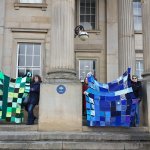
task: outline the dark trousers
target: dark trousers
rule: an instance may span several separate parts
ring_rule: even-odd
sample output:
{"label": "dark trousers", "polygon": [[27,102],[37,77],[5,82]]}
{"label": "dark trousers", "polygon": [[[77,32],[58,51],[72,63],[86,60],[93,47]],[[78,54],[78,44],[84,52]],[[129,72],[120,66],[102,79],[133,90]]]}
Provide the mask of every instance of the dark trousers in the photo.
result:
{"label": "dark trousers", "polygon": [[27,108],[28,114],[28,118],[27,123],[30,124],[34,124],[35,117],[33,111],[33,110],[36,105],[34,104],[28,104]]}
{"label": "dark trousers", "polygon": [[131,122],[130,126],[133,127],[138,127],[140,122],[140,118],[139,109],[139,103],[135,103],[137,104],[132,104],[132,108],[131,111],[132,111],[131,116]]}

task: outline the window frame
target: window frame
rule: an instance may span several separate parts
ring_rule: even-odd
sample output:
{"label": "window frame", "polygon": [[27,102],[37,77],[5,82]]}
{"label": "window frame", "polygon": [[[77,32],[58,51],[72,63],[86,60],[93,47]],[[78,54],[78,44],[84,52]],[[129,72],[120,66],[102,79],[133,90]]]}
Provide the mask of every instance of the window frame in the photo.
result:
{"label": "window frame", "polygon": [[[99,20],[98,22],[99,14],[99,0],[95,0],[96,2],[96,8],[95,6],[96,11],[95,16],[96,14],[95,19],[95,29],[90,30],[86,30],[85,28],[85,30],[89,32],[95,32],[99,31]],[[76,10],[77,14],[76,12],[76,18],[75,23],[76,21],[76,26],[79,25],[80,25],[80,0],[77,0],[76,3]]]}
{"label": "window frame", "polygon": [[[96,61],[98,60],[94,59],[88,59],[84,58],[86,59],[78,59],[78,67],[79,65],[78,73],[78,77],[81,82],[84,82],[84,78],[82,81],[80,78],[81,73],[79,72],[81,72],[80,65],[81,62],[79,61],[91,61],[95,62],[95,66],[94,70],[95,68],[94,73],[95,77],[96,75]],[[93,73],[93,72],[92,71],[92,73]]]}
{"label": "window frame", "polygon": [[[138,71],[136,70],[143,70],[143,74],[144,72],[144,63],[143,54],[143,50],[142,50],[138,49],[140,50],[135,50],[135,73]],[[137,68],[137,61],[142,61],[143,65],[143,69],[142,69]],[[138,75],[139,76],[139,80],[140,79],[142,79],[142,78],[141,74],[142,76],[142,71],[141,71],[140,75],[140,77],[139,74],[135,74]]]}
{"label": "window frame", "polygon": [[[134,32],[137,33],[142,33],[142,12],[142,8],[141,9],[140,8],[141,12],[140,13],[141,15],[138,14],[139,15],[135,14],[134,13],[134,3],[139,3],[141,6],[142,7],[142,1],[141,3],[141,1],[139,2],[134,2],[134,0],[133,0],[132,5],[133,3],[133,13],[134,27]],[[141,30],[136,30],[135,27],[135,21],[136,23],[135,18],[138,19],[136,18],[141,18]]]}
{"label": "window frame", "polygon": [[14,6],[15,10],[19,10],[21,7],[26,8],[40,8],[43,10],[41,11],[46,11],[47,7],[47,5],[46,0],[42,0],[42,3],[21,3],[20,0],[15,0]]}
{"label": "window frame", "polygon": [[143,69],[139,67],[139,66],[142,64],[138,62],[141,62],[141,60],[144,66],[144,60],[141,58],[137,58],[136,61],[136,65],[137,67],[137,61],[138,63],[138,68],[136,67],[136,72],[138,72],[140,73],[136,75],[141,75],[137,77],[139,77],[139,79],[142,79],[142,75],[144,72],[144,67],[143,65]]}
{"label": "window frame", "polygon": [[[17,60],[16,65],[16,77],[18,77],[18,70],[22,68],[23,69],[29,68],[33,69],[33,70],[37,68],[38,69],[39,67],[40,74],[39,74],[41,77],[42,73],[42,43],[38,42],[17,42],[17,49],[16,58],[17,58],[16,62]],[[34,66],[36,67],[30,66],[32,67],[27,66],[23,66],[19,67],[18,65],[20,64],[18,64],[19,58],[19,44],[27,44],[25,45],[30,44],[36,45],[34,44],[40,44],[40,56],[39,54],[40,58],[40,66]],[[26,57],[26,52],[25,54],[25,59]]]}

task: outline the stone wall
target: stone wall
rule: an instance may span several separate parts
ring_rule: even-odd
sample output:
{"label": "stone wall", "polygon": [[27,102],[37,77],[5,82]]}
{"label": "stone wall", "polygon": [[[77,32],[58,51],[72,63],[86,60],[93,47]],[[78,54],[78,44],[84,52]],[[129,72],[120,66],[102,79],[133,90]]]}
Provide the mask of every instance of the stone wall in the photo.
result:
{"label": "stone wall", "polygon": [[[0,24],[0,43],[2,43],[0,49],[1,49],[0,53],[0,57],[2,62],[2,69],[4,73],[13,77],[16,77],[17,54],[17,42],[38,42],[42,43],[42,76],[45,76],[46,72],[48,72],[48,67],[50,55],[46,51],[50,49],[51,38],[50,40],[51,26],[51,1],[47,0],[47,7],[44,12],[41,8],[29,7],[18,7],[16,10],[15,4],[16,0],[8,0],[6,1],[2,0],[0,6],[3,13],[0,14],[0,18],[4,18],[6,20],[1,19]],[[89,55],[94,55],[94,58],[98,59],[97,70],[97,79],[104,83],[107,79],[106,74],[106,67],[107,69],[106,60],[106,27],[105,12],[106,14],[105,5],[105,0],[99,0],[97,18],[98,29],[95,31],[89,31],[90,36],[89,40],[85,42],[80,42],[79,38],[75,38],[75,50],[76,56],[80,56],[77,59],[83,56],[89,58]],[[76,11],[75,14],[79,14]],[[75,24],[75,26],[77,25],[79,24]],[[5,13],[5,18],[4,16]],[[4,42],[3,40],[4,37]]]}

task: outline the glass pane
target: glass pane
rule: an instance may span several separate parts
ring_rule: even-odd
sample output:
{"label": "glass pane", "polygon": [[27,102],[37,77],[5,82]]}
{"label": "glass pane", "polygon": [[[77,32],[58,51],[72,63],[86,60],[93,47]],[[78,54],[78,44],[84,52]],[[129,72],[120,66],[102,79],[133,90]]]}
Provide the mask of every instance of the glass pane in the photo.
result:
{"label": "glass pane", "polygon": [[80,18],[80,22],[85,22],[85,15],[81,15]]}
{"label": "glass pane", "polygon": [[85,14],[85,7],[80,7],[80,14]]}
{"label": "glass pane", "polygon": [[134,30],[137,31],[141,31],[142,29],[142,17],[134,17]]}
{"label": "glass pane", "polygon": [[26,66],[32,66],[32,56],[26,56]]}
{"label": "glass pane", "polygon": [[91,8],[91,14],[95,14],[95,8]]}
{"label": "glass pane", "polygon": [[86,15],[86,22],[90,22],[90,15]]}
{"label": "glass pane", "polygon": [[141,2],[141,0],[133,0],[133,2]]}
{"label": "glass pane", "polygon": [[90,0],[86,0],[86,7],[90,7]]}
{"label": "glass pane", "polygon": [[34,47],[34,55],[40,55],[40,49],[41,45],[39,44],[35,44]]}
{"label": "glass pane", "polygon": [[95,23],[91,23],[91,28],[94,29],[95,29]]}
{"label": "glass pane", "polygon": [[95,15],[91,15],[91,22],[95,22]]}
{"label": "glass pane", "polygon": [[86,10],[86,14],[90,14],[90,7],[87,7]]}
{"label": "glass pane", "polygon": [[137,66],[139,66],[139,62],[137,60],[136,63],[136,68],[140,68]]}
{"label": "glass pane", "polygon": [[33,66],[40,66],[40,56],[34,56]]}
{"label": "glass pane", "polygon": [[18,66],[25,66],[25,56],[23,55],[19,55],[18,62]]}
{"label": "glass pane", "polygon": [[140,66],[142,71],[143,69],[144,71],[144,65],[142,60]]}
{"label": "glass pane", "polygon": [[142,76],[141,76],[144,70],[143,65],[143,60],[136,60],[136,76],[137,74],[139,78],[142,78]]}
{"label": "glass pane", "polygon": [[25,69],[18,69],[18,77],[23,77],[25,74]]}
{"label": "glass pane", "polygon": [[33,69],[33,76],[36,75],[40,75],[40,70],[38,69]]}
{"label": "glass pane", "polygon": [[20,3],[42,3],[42,0],[20,0]]}
{"label": "glass pane", "polygon": [[142,15],[141,10],[141,3],[135,3],[134,1],[133,6],[133,14],[139,16],[141,16]]}
{"label": "glass pane", "polygon": [[96,0],[91,0],[91,7],[95,7],[96,3]]}
{"label": "glass pane", "polygon": [[33,55],[33,44],[27,44],[27,50],[26,55]]}
{"label": "glass pane", "polygon": [[80,6],[86,7],[85,6],[85,0],[80,0]]}
{"label": "glass pane", "polygon": [[89,22],[84,22],[84,26],[86,30],[91,30],[92,28],[91,23]]}
{"label": "glass pane", "polygon": [[140,78],[140,74],[139,70],[136,70],[136,74],[138,77],[139,78]]}
{"label": "glass pane", "polygon": [[79,76],[80,80],[84,80],[87,74],[87,73],[92,72],[95,76],[95,61],[93,60],[80,60],[79,63],[80,61],[79,72],[80,72]]}
{"label": "glass pane", "polygon": [[25,55],[25,44],[19,44],[19,52],[17,53]]}

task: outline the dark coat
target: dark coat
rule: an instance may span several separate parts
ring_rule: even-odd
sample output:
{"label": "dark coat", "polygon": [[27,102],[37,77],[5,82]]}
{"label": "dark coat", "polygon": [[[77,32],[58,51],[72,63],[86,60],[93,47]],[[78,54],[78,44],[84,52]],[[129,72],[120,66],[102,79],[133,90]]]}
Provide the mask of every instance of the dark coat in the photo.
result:
{"label": "dark coat", "polygon": [[29,100],[29,104],[38,105],[39,101],[40,89],[40,82],[33,82],[35,83],[31,83],[30,89]]}
{"label": "dark coat", "polygon": [[88,84],[84,83],[83,82],[82,88],[82,92],[83,106],[83,110],[86,111],[86,95],[84,93],[88,88]]}
{"label": "dark coat", "polygon": [[142,86],[140,81],[135,82],[131,81],[131,86],[132,86],[135,97],[140,98],[141,100],[142,96]]}

